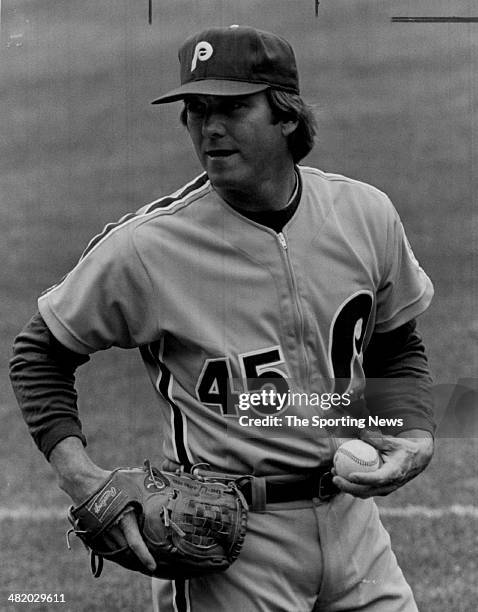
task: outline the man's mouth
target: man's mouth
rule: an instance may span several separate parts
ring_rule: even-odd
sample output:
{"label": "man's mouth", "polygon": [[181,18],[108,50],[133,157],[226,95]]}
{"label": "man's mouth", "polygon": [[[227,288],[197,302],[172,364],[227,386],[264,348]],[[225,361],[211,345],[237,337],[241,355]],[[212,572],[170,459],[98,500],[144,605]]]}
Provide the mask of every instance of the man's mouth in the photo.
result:
{"label": "man's mouth", "polygon": [[222,149],[217,149],[215,150],[210,150],[206,151],[206,155],[211,158],[223,158],[228,157],[234,154],[235,152],[234,150]]}

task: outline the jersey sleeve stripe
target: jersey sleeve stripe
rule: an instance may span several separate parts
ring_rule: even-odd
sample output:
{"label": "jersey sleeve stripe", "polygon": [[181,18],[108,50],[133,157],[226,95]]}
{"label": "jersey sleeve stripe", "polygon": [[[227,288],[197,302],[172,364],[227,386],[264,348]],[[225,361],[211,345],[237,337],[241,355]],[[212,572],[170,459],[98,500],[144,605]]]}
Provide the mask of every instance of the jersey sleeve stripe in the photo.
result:
{"label": "jersey sleeve stripe", "polygon": [[164,196],[143,207],[143,213],[147,213],[164,207],[177,200],[179,200],[207,184],[209,180],[206,173],[203,173],[168,196]]}
{"label": "jersey sleeve stripe", "polygon": [[389,199],[386,193],[381,190],[373,185],[360,180],[349,177],[336,173],[325,172],[319,169],[303,165],[297,167],[304,172],[313,174],[318,175],[328,181],[335,182],[343,182],[353,184],[361,185],[371,191],[381,195]]}
{"label": "jersey sleeve stripe", "polygon": [[138,213],[130,213],[124,216],[117,222],[107,224],[101,233],[95,236],[89,243],[81,256],[80,261],[100,242],[112,231],[121,227],[131,220],[144,216],[162,208],[166,208],[179,202],[191,194],[198,189],[202,188],[208,181],[208,176],[204,173],[186,185],[181,189],[171,195],[163,197],[142,208]]}
{"label": "jersey sleeve stripe", "polygon": [[[183,203],[186,198],[192,196],[197,192],[208,186],[209,182],[208,176],[204,173],[171,195],[165,196],[140,209],[137,213],[129,213],[116,222],[107,224],[101,233],[93,237],[83,252],[77,264],[78,265],[107,237],[130,222],[148,215],[155,212],[159,209],[169,209]],[[41,297],[60,287],[71,272],[62,277],[59,281],[54,284],[41,293]]]}

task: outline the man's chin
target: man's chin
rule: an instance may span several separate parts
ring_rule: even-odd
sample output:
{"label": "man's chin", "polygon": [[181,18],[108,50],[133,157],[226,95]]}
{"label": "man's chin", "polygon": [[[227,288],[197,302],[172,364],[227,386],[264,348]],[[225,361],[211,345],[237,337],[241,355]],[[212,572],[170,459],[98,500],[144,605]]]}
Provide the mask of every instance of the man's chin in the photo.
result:
{"label": "man's chin", "polygon": [[206,170],[209,178],[213,186],[219,188],[234,188],[238,182],[238,178],[235,174],[233,169],[229,170],[220,170],[212,168],[207,168]]}

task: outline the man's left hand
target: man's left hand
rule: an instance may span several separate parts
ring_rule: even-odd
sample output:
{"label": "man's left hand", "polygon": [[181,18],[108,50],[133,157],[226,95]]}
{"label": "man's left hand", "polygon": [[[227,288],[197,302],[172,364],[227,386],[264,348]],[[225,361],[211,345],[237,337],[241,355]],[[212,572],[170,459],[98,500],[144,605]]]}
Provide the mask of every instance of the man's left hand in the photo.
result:
{"label": "man's left hand", "polygon": [[344,492],[362,498],[387,495],[408,482],[424,470],[432,458],[434,447],[433,436],[427,431],[415,429],[404,432],[395,436],[387,436],[378,431],[364,431],[360,436],[362,440],[375,447],[381,454],[383,463],[377,471],[362,473],[356,472],[349,475],[347,479],[335,475],[333,481],[336,486]]}

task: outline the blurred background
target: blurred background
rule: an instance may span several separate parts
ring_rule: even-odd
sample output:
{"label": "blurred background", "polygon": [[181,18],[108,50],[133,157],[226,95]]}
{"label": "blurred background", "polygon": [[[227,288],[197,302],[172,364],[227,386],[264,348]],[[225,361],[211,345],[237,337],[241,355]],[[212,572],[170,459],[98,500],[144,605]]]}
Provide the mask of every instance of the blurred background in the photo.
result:
{"label": "blurred background", "polygon": [[[444,427],[451,406],[460,404],[455,385],[472,390],[468,416],[475,411],[478,322],[477,317],[477,186],[478,23],[392,23],[392,16],[447,16],[478,17],[476,1],[322,0],[315,17],[315,0],[152,0],[152,24],[148,23],[148,0],[84,0],[80,3],[25,0],[2,0],[0,12],[0,226],[1,356],[0,397],[1,465],[0,548],[1,562],[0,609],[17,609],[21,605],[8,603],[10,593],[65,593],[64,610],[144,610],[149,606],[148,580],[109,566],[100,581],[94,581],[78,541],[73,555],[64,546],[66,496],[59,491],[49,466],[33,445],[21,418],[6,375],[12,340],[36,309],[36,297],[73,267],[88,241],[107,223],[175,189],[201,171],[179,119],[180,104],[152,107],[149,101],[178,84],[177,48],[186,36],[211,25],[248,24],[286,36],[296,50],[303,97],[315,107],[320,125],[317,146],[303,163],[371,183],[388,193],[402,218],[416,256],[435,284],[435,302],[420,322],[436,381],[437,413],[441,427],[435,459],[425,474],[379,504],[394,546],[422,610],[466,612],[476,609],[478,491],[476,417],[467,431]],[[136,352],[114,350],[96,356],[79,371],[80,410],[92,458],[105,468],[161,456],[153,395]],[[38,610],[56,609],[54,604],[36,604]]]}

